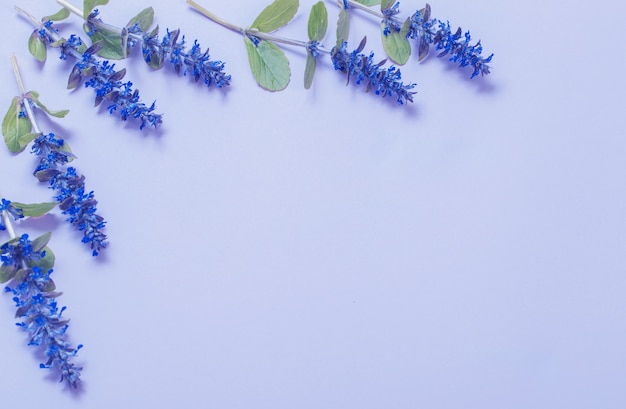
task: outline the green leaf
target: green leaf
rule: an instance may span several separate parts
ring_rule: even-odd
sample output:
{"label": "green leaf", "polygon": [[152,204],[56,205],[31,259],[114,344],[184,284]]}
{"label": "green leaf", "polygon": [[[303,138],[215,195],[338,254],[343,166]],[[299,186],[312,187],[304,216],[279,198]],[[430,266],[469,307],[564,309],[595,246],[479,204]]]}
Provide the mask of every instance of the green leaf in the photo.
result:
{"label": "green leaf", "polygon": [[325,37],[328,25],[328,14],[325,5],[321,0],[312,7],[308,22],[308,36],[311,41],[321,41]]}
{"label": "green leaf", "polygon": [[[381,11],[387,9],[391,8],[397,0],[382,0],[377,2],[380,3],[381,7]],[[359,2],[361,3],[360,0]]]}
{"label": "green leaf", "polygon": [[57,110],[53,111],[48,109],[44,104],[40,102],[39,97],[39,93],[35,91],[29,91],[26,95],[41,109],[49,115],[54,117],[61,118],[65,117],[69,112],[69,110]]}
{"label": "green leaf", "polygon": [[341,46],[344,41],[348,41],[349,35],[349,13],[347,9],[342,8],[339,14],[336,33],[337,39],[337,47]]}
{"label": "green leaf", "polygon": [[316,66],[316,58],[311,54],[307,52],[307,56],[304,77],[304,85],[305,89],[310,89],[312,84],[315,72]]}
{"label": "green leaf", "polygon": [[381,35],[383,47],[386,53],[392,61],[399,65],[405,65],[409,58],[411,53],[411,46],[409,41],[406,36],[408,29],[408,25],[404,24],[400,32],[398,32],[392,29],[386,36],[384,32],[386,26],[383,22],[381,25]]}
{"label": "green leaf", "polygon": [[27,139],[32,127],[30,122],[27,117],[18,115],[21,111],[21,103],[19,97],[14,97],[2,123],[2,131],[6,145],[12,153],[17,153],[23,151],[26,146],[30,141],[26,142]]}
{"label": "green leaf", "polygon": [[30,52],[38,61],[43,62],[46,60],[47,54],[47,49],[45,43],[41,38],[38,33],[39,32],[34,31],[31,35],[28,42],[28,47]]}
{"label": "green leaf", "polygon": [[377,5],[381,3],[381,0],[354,0],[358,3],[362,4],[366,6],[370,6]]}
{"label": "green leaf", "polygon": [[287,24],[294,16],[299,6],[299,0],[276,0],[264,9],[253,22],[250,28],[254,28],[262,32],[268,33],[276,30]]}
{"label": "green leaf", "polygon": [[22,210],[23,215],[26,217],[39,217],[44,215],[57,206],[58,202],[48,202],[32,204],[27,204],[16,202],[11,202],[14,206]]}
{"label": "green leaf", "polygon": [[120,60],[125,58],[122,41],[122,38],[120,34],[100,29],[92,33],[91,38],[92,42],[95,43],[101,42],[103,48],[98,53],[98,55],[105,59]]}
{"label": "green leaf", "polygon": [[[46,272],[52,268],[53,268],[55,261],[55,256],[51,249],[47,246],[42,249],[46,252],[45,253],[44,257],[37,261],[32,263],[29,267],[37,266],[41,268],[42,270]],[[53,289],[49,291],[51,291],[55,288],[51,288]]]}
{"label": "green leaf", "polygon": [[142,32],[146,32],[152,25],[154,20],[154,10],[151,6],[142,11],[136,16],[130,20],[126,27],[130,28],[131,27],[136,24],[139,26]]}
{"label": "green leaf", "polygon": [[70,13],[69,9],[65,8],[63,8],[56,13],[52,15],[48,16],[42,18],[42,21],[48,21],[46,20],[55,21],[61,21],[69,17]]}
{"label": "green leaf", "polygon": [[12,279],[15,275],[17,271],[17,266],[13,265],[14,264],[8,265],[2,264],[0,267],[0,283],[4,283]]}
{"label": "green leaf", "polygon": [[84,15],[84,19],[87,19],[91,11],[99,5],[104,5],[108,4],[109,0],[84,0],[83,11]]}
{"label": "green leaf", "polygon": [[38,252],[44,249],[49,241],[51,236],[51,232],[48,232],[31,241],[31,246],[33,251]]}
{"label": "green leaf", "polygon": [[257,83],[262,87],[270,91],[279,91],[286,88],[290,80],[290,71],[289,62],[282,50],[274,44],[268,41],[261,41],[256,45],[248,37],[244,38],[248,55],[250,66]]}

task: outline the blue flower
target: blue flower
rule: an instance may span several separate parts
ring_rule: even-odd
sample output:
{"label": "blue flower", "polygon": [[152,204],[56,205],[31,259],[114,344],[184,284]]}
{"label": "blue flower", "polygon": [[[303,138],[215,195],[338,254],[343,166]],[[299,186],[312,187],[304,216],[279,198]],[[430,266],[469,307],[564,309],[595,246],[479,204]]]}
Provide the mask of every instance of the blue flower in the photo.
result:
{"label": "blue flower", "polygon": [[365,45],[365,39],[363,39],[357,49],[351,52],[347,52],[347,42],[343,42],[340,47],[334,47],[331,52],[331,56],[335,69],[344,72],[348,74],[348,79],[354,77],[357,85],[365,81],[368,91],[373,89],[377,95],[385,97],[395,95],[397,99],[398,104],[402,105],[408,101],[413,103],[413,95],[415,92],[411,91],[415,86],[415,84],[405,85],[401,80],[401,72],[394,65],[386,69],[381,67],[387,60],[376,63],[373,60],[374,56],[373,52],[367,55],[361,53]]}
{"label": "blue flower", "polygon": [[[201,78],[207,86],[213,85],[219,88],[230,85],[231,76],[224,73],[224,63],[220,61],[211,61],[208,50],[202,51],[199,43],[195,40],[190,50],[186,51],[184,35],[179,42],[179,30],[170,31],[166,29],[166,34],[159,42],[157,29],[149,33],[143,33],[142,52],[145,61],[153,68],[158,69],[162,67],[165,60],[170,62],[178,74],[184,66],[183,75],[190,74],[197,83]],[[138,43],[134,41],[127,44],[134,45]],[[133,29],[139,34],[142,32],[137,29]]]}
{"label": "blue flower", "polygon": [[97,214],[97,202],[94,197],[94,191],[86,192],[85,187],[85,177],[78,174],[74,167],[65,167],[68,161],[74,155],[64,150],[64,140],[51,133],[47,135],[41,135],[34,140],[32,152],[40,157],[39,163],[35,170],[34,174],[40,181],[49,183],[49,187],[57,192],[55,200],[59,202],[59,207],[64,215],[68,216],[67,221],[83,232],[82,242],[89,245],[92,250],[92,255],[96,257],[107,244],[107,236],[102,231],[106,224],[102,216]]}
{"label": "blue flower", "polygon": [[132,82],[121,82],[126,72],[125,68],[116,72],[115,65],[105,60],[100,60],[95,56],[103,47],[103,43],[96,43],[83,51],[85,46],[82,40],[76,35],[72,35],[67,39],[59,38],[56,28],[49,20],[44,25],[44,30],[39,30],[39,35],[47,44],[61,48],[60,59],[66,60],[69,56],[79,60],[74,66],[68,80],[68,89],[73,89],[84,82],[85,87],[93,88],[96,94],[95,105],[100,105],[105,98],[109,103],[108,109],[111,114],[118,112],[123,120],[134,118],[141,122],[140,130],[149,125],[156,127],[162,123],[162,115],[154,113],[155,104],[153,103],[149,106],[140,101],[139,92],[132,89]]}
{"label": "blue flower", "polygon": [[[0,205],[0,213],[5,211],[12,216],[16,220],[24,217],[22,209],[18,208],[11,203],[11,201],[2,198]],[[0,230],[6,230],[6,226],[4,224],[4,219],[0,216]]]}
{"label": "blue flower", "polygon": [[399,13],[399,8],[400,2],[395,2],[392,6],[387,8],[383,8],[381,11],[384,17],[383,20],[383,24],[386,24],[383,32],[386,37],[389,33],[393,31],[398,32],[401,30],[402,26],[394,17]]}
{"label": "blue flower", "polygon": [[46,362],[40,364],[40,368],[53,368],[59,372],[61,381],[66,381],[71,387],[77,387],[80,380],[80,375],[82,368],[77,366],[72,362],[78,351],[83,346],[72,347],[66,336],[69,321],[62,317],[65,307],[59,308],[55,298],[62,294],[55,291],[55,284],[51,279],[52,269],[45,271],[35,264],[46,254],[43,250],[39,251],[33,250],[32,243],[26,234],[18,239],[6,243],[0,247],[0,257],[3,269],[14,271],[11,284],[5,288],[5,292],[13,295],[13,300],[17,308],[16,317],[22,319],[16,325],[29,333],[28,345],[41,347],[47,359]]}
{"label": "blue flower", "polygon": [[420,54],[427,52],[429,43],[435,45],[436,50],[439,51],[438,57],[450,55],[449,60],[455,63],[458,63],[460,67],[470,66],[474,68],[471,78],[481,75],[486,75],[490,73],[490,68],[488,64],[492,61],[493,53],[486,58],[481,55],[483,50],[480,40],[474,45],[470,44],[471,40],[470,31],[463,33],[460,27],[453,33],[450,26],[449,22],[444,22],[440,20],[430,18],[430,7],[428,3],[422,11],[416,11],[410,18],[410,26],[407,34],[407,38],[416,39],[420,40]]}

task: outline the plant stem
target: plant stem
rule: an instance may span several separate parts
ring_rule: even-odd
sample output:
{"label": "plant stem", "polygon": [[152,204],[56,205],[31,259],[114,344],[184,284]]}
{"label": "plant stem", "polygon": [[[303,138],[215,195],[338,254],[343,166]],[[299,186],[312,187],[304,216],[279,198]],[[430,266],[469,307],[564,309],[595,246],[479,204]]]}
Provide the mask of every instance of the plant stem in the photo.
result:
{"label": "plant stem", "polygon": [[[224,20],[192,0],[186,0],[187,3],[197,11],[212,21],[224,27],[241,34],[244,36],[248,36],[284,44],[306,48],[310,47],[310,42],[302,41],[278,36],[260,31],[256,29],[243,29],[245,28],[233,24]],[[332,51],[318,45],[317,50],[324,53],[330,54]]]}
{"label": "plant stem", "polygon": [[2,211],[2,216],[4,223],[4,224],[11,239],[13,239],[17,236],[13,227],[13,225],[11,221],[7,211]]}
{"label": "plant stem", "polygon": [[32,109],[31,102],[30,98],[27,97],[21,74],[20,73],[18,64],[17,59],[14,54],[11,57],[11,62],[15,76],[20,92],[22,99],[22,104],[26,112],[26,114],[31,124],[33,132],[38,134],[42,133],[35,119],[34,113]]}

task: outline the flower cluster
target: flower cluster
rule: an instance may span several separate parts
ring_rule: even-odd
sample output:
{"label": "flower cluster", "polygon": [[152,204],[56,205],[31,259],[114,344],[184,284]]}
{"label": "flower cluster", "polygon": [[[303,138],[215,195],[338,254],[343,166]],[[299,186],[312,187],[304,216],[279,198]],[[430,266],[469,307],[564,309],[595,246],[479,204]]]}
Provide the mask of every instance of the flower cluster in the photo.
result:
{"label": "flower cluster", "polygon": [[408,101],[413,103],[413,95],[415,92],[411,91],[415,86],[415,84],[404,85],[401,79],[401,71],[394,66],[391,66],[386,69],[381,67],[385,62],[385,60],[374,64],[374,56],[373,52],[368,55],[361,53],[365,45],[365,39],[362,40],[358,48],[349,53],[347,50],[347,42],[344,41],[340,47],[335,47],[332,49],[331,56],[335,69],[347,73],[349,78],[355,76],[357,85],[364,81],[368,90],[373,89],[377,95],[385,97],[395,95],[397,99],[398,104],[402,105]]}
{"label": "flower cluster", "polygon": [[449,60],[455,63],[458,63],[460,67],[470,66],[474,68],[471,78],[481,75],[486,75],[490,73],[490,69],[489,64],[493,57],[493,53],[486,58],[481,55],[483,50],[480,40],[475,45],[471,45],[471,36],[469,31],[463,33],[460,27],[453,33],[450,26],[449,22],[444,22],[438,19],[430,18],[430,6],[427,4],[423,10],[415,12],[410,18],[410,24],[407,38],[416,39],[420,40],[420,48],[428,49],[428,44],[434,44],[437,51],[440,51],[439,57],[450,55]]}
{"label": "flower cluster", "polygon": [[115,71],[115,65],[106,60],[99,60],[95,55],[103,48],[103,43],[97,43],[86,49],[81,39],[75,35],[71,35],[67,40],[58,37],[57,31],[51,21],[47,21],[42,28],[37,31],[41,39],[47,44],[58,46],[61,51],[60,59],[71,57],[79,60],[74,66],[68,80],[68,88],[72,89],[84,82],[85,86],[92,88],[96,91],[95,106],[99,105],[106,99],[110,104],[106,107],[110,113],[118,112],[123,120],[130,118],[135,118],[141,121],[140,130],[149,125],[156,127],[162,122],[162,115],[154,113],[155,107],[154,101],[149,107],[141,101],[138,90],[133,90],[131,81],[121,82],[126,73],[125,69]]}
{"label": "flower cluster", "polygon": [[[23,210],[15,206],[8,200],[2,198],[0,205],[0,213],[5,212],[12,216],[16,220],[24,217]],[[4,219],[0,216],[0,231],[6,230],[6,227],[4,223]]]}
{"label": "flower cluster", "polygon": [[41,181],[49,183],[49,187],[57,192],[55,199],[60,203],[59,207],[64,215],[68,216],[67,221],[83,232],[82,242],[88,244],[92,250],[92,255],[96,256],[106,245],[107,236],[103,232],[106,223],[101,215],[97,214],[97,202],[94,197],[94,191],[85,191],[85,177],[78,174],[75,168],[65,166],[74,155],[64,149],[65,145],[64,140],[51,133],[46,135],[42,134],[33,141],[32,152],[40,157],[39,163],[33,174]]}
{"label": "flower cluster", "polygon": [[71,387],[77,387],[79,381],[82,368],[75,365],[72,361],[82,345],[73,348],[67,340],[68,321],[62,318],[65,307],[59,308],[55,298],[62,294],[54,291],[56,286],[50,277],[52,269],[45,270],[36,264],[45,257],[45,252],[42,248],[46,244],[30,242],[28,235],[24,234],[20,238],[16,238],[6,243],[0,247],[0,258],[4,281],[12,280],[9,286],[5,287],[5,292],[13,295],[13,300],[17,308],[16,317],[23,320],[16,324],[29,334],[30,338],[28,344],[42,348],[47,358],[47,362],[39,364],[41,368],[53,368],[59,372],[61,381],[66,381]]}
{"label": "flower cluster", "polygon": [[214,85],[219,88],[230,85],[231,76],[224,73],[224,62],[210,60],[209,51],[202,51],[197,39],[189,51],[185,50],[185,41],[184,36],[178,42],[179,30],[169,31],[168,29],[166,34],[159,43],[157,30],[153,30],[151,33],[143,34],[142,52],[145,60],[148,64],[159,66],[163,64],[163,61],[168,60],[174,67],[178,74],[185,65],[184,75],[190,74],[196,82],[202,79],[204,83],[208,86]]}

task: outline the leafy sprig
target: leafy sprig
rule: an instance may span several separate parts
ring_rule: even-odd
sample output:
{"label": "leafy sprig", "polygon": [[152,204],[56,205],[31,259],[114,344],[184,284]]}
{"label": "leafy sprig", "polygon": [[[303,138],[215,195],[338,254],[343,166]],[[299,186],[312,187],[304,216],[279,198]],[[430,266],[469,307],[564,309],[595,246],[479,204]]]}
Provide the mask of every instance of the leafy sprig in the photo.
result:
{"label": "leafy sprig", "polygon": [[6,145],[12,153],[21,153],[32,141],[32,153],[39,157],[39,162],[33,174],[39,181],[47,183],[49,188],[55,191],[55,200],[63,214],[67,216],[67,221],[84,234],[81,241],[91,247],[92,255],[96,256],[107,244],[107,237],[103,230],[106,223],[103,218],[97,212],[97,202],[92,191],[87,191],[85,187],[85,177],[79,174],[75,167],[67,166],[75,157],[68,145],[62,138],[52,133],[44,134],[38,125],[35,114],[36,107],[48,114],[57,117],[64,117],[69,111],[65,110],[57,111],[50,111],[39,99],[39,93],[32,91],[26,92],[19,70],[15,56],[11,58],[20,95],[13,98],[2,123],[2,130]]}
{"label": "leafy sprig", "polygon": [[29,49],[35,58],[43,62],[47,57],[47,47],[59,48],[60,52],[60,59],[65,60],[69,58],[78,60],[73,67],[68,79],[67,88],[72,90],[82,84],[86,87],[93,88],[96,94],[95,101],[95,106],[99,106],[104,100],[108,102],[107,110],[110,114],[118,113],[123,121],[132,118],[140,120],[140,130],[149,125],[155,127],[162,123],[162,115],[154,113],[155,107],[154,101],[149,107],[140,100],[139,91],[133,88],[132,81],[121,82],[126,73],[125,69],[115,71],[115,64],[111,64],[108,60],[101,60],[96,57],[97,53],[105,46],[102,42],[98,42],[89,47],[84,44],[80,37],[73,35],[66,39],[60,36],[53,22],[64,17],[66,13],[57,13],[52,16],[45,17],[42,22],[37,21],[34,17],[16,6],[17,11],[26,16],[36,28],[29,38]]}
{"label": "leafy sprig", "polygon": [[269,91],[279,91],[285,89],[290,82],[291,72],[288,59],[278,44],[301,47],[306,50],[307,56],[304,78],[305,89],[312,85],[317,59],[321,54],[329,54],[335,69],[348,74],[348,85],[351,78],[356,78],[355,84],[365,82],[368,90],[374,89],[377,94],[384,97],[395,95],[399,104],[412,101],[414,84],[405,85],[401,80],[401,72],[394,67],[382,68],[386,60],[373,63],[373,52],[366,56],[361,53],[365,44],[365,39],[351,54],[347,50],[347,42],[338,40],[337,45],[330,50],[324,47],[321,43],[327,31],[328,15],[324,4],[320,1],[313,6],[308,21],[308,41],[303,41],[281,37],[271,33],[287,25],[296,14],[299,4],[299,0],[276,0],[264,9],[248,28],[239,27],[220,18],[192,0],[187,0],[188,4],[211,20],[227,28],[243,35],[250,66],[255,79],[260,86]]}
{"label": "leafy sprig", "polygon": [[123,27],[117,27],[103,22],[99,15],[99,10],[94,8],[96,5],[93,1],[85,0],[83,11],[66,0],[56,0],[67,11],[61,15],[66,16],[70,12],[82,18],[84,22],[84,29],[94,43],[102,42],[103,46],[97,53],[102,57],[115,60],[127,58],[131,53],[132,47],[140,47],[144,61],[153,69],[158,70],[162,68],[166,62],[170,63],[178,74],[182,71],[184,75],[190,75],[197,83],[200,79],[205,85],[220,88],[230,85],[231,76],[224,72],[225,62],[211,60],[208,50],[202,51],[199,43],[195,39],[191,48],[187,49],[185,37],[181,35],[179,30],[167,30],[163,37],[159,39],[159,26],[152,28],[154,20],[154,11],[152,7],[144,9],[134,17]]}
{"label": "leafy sprig", "polygon": [[[403,20],[398,17],[400,2],[395,0],[338,0],[341,12],[347,14],[347,10],[351,8],[363,11],[371,15],[381,18],[381,36],[383,47],[390,59],[400,65],[404,65],[408,60],[411,54],[411,45],[409,40],[415,40],[418,44],[418,62],[423,60],[428,56],[431,44],[438,52],[438,57],[449,56],[449,60],[457,64],[461,67],[474,67],[470,78],[490,74],[490,68],[489,64],[493,58],[493,54],[486,57],[482,56],[483,48],[479,39],[474,45],[469,31],[463,32],[460,27],[455,31],[451,30],[450,23],[431,17],[431,8],[429,4]],[[380,5],[380,13],[370,7]]]}
{"label": "leafy sprig", "polygon": [[14,317],[20,320],[16,325],[29,334],[28,345],[38,347],[46,357],[46,361],[39,364],[40,368],[52,369],[58,373],[61,381],[65,381],[69,386],[76,388],[80,382],[82,368],[74,364],[74,358],[82,347],[81,343],[74,348],[67,339],[68,320],[62,316],[66,307],[59,308],[56,299],[63,293],[55,291],[57,287],[51,277],[55,260],[54,254],[47,245],[52,233],[46,233],[31,241],[28,234],[16,235],[11,218],[18,220],[26,216],[35,217],[45,214],[46,204],[23,205],[2,198],[0,202],[0,230],[6,230],[9,234],[9,240],[0,246],[0,283],[8,283],[3,292],[11,295],[17,309]]}

